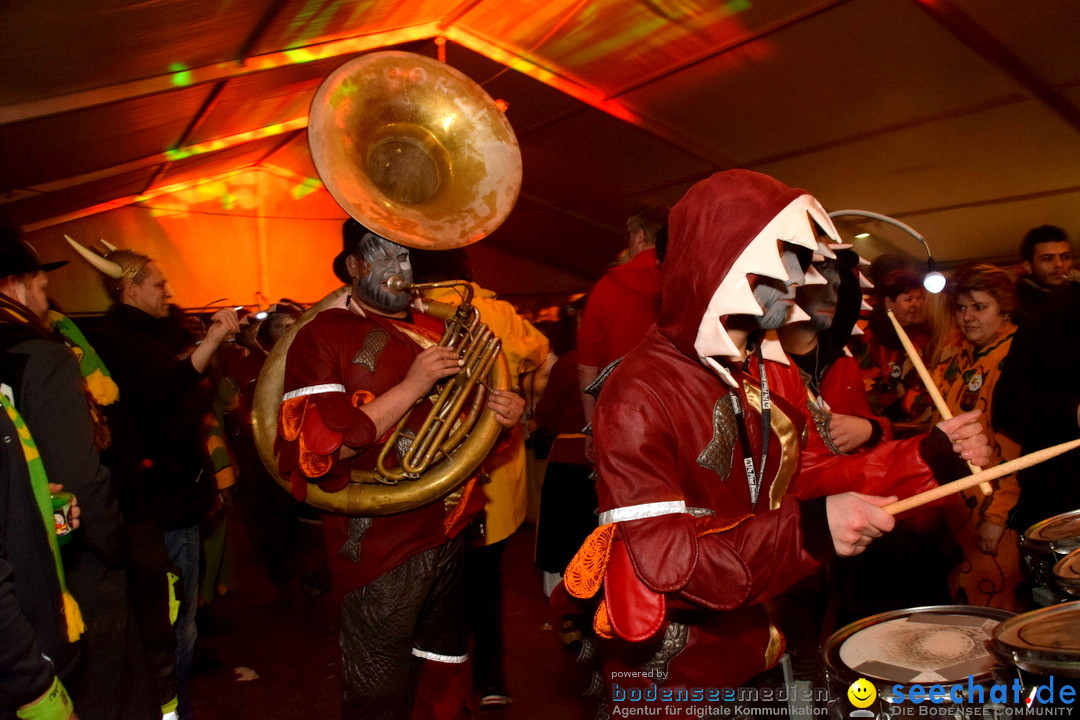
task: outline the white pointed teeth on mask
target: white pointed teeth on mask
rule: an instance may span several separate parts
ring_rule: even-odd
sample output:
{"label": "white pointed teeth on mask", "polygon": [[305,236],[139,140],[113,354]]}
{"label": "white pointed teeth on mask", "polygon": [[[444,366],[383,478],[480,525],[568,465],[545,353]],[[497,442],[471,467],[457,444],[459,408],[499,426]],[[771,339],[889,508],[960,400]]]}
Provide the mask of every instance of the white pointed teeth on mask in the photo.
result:
{"label": "white pointed teeth on mask", "polygon": [[712,297],[698,329],[695,341],[695,350],[700,358],[707,361],[711,356],[728,357],[738,357],[741,353],[728,335],[720,319],[730,315],[762,315],[761,309],[754,295],[748,278],[743,274],[735,274],[729,273]]}
{"label": "white pointed teeth on mask", "polygon": [[818,258],[819,256],[823,259],[836,259],[836,256],[833,247],[830,243],[823,242],[819,239],[815,250],[814,261],[819,262]]}
{"label": "white pointed teeth on mask", "polygon": [[733,315],[752,315],[759,316],[763,314],[759,304],[754,296],[749,280],[744,275],[721,293],[717,292],[716,302],[710,305],[709,312],[718,317]]}
{"label": "white pointed teeth on mask", "polygon": [[788,312],[784,325],[801,322],[805,322],[811,320],[811,316],[795,303],[791,303]]}
{"label": "white pointed teeth on mask", "polygon": [[743,276],[751,274],[769,278],[787,283],[789,278],[779,251],[776,239],[769,239],[768,236],[759,235],[741,254],[733,265],[729,275]]}
{"label": "white pointed teeth on mask", "polygon": [[861,301],[860,310],[869,312],[873,310],[872,306],[867,303],[865,299]]}
{"label": "white pointed teeth on mask", "polygon": [[[840,236],[827,212],[823,208],[818,201],[811,196],[803,196],[809,198],[810,202],[807,211],[810,218],[820,231],[826,235],[830,243],[841,243]],[[815,236],[819,235],[815,230]]]}
{"label": "white pointed teeth on mask", "polygon": [[874,286],[866,277],[862,272],[858,272],[859,286],[863,289],[867,290],[875,288]]}
{"label": "white pointed teeth on mask", "polygon": [[814,285],[828,285],[828,280],[812,265],[806,269],[803,285],[805,286]]}

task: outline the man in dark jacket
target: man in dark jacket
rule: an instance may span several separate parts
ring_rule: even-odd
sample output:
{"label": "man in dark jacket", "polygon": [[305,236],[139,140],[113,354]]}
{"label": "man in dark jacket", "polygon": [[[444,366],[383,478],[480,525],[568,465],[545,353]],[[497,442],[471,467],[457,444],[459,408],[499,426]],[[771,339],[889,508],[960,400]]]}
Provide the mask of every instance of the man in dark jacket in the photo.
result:
{"label": "man in dark jacket", "polygon": [[120,389],[120,400],[107,409],[114,444],[104,459],[116,479],[121,508],[128,523],[128,543],[138,579],[132,578],[132,599],[142,615],[143,641],[157,658],[162,709],[169,710],[167,621],[168,589],[165,572],[170,566],[179,569],[182,582],[181,614],[176,627],[175,653],[178,712],[180,718],[190,717],[187,687],[196,636],[195,619],[199,573],[199,521],[213,499],[213,488],[202,441],[202,423],[212,407],[212,389],[203,377],[220,344],[239,328],[235,312],[229,308],[215,313],[203,342],[190,351],[192,337],[170,318],[171,289],[160,267],[151,258],[129,250],[110,250],[103,258],[70,241],[79,253],[105,276],[105,287],[114,301],[99,328],[93,342]]}
{"label": "man in dark jacket", "polygon": [[[1003,366],[1001,378],[994,389],[994,426],[1018,442],[1024,454],[1080,437],[1080,335],[1080,284],[1069,283],[1053,306],[1018,330]],[[1035,523],[1062,513],[1080,509],[1080,450],[1074,450],[1019,472],[1020,497],[1009,518],[1010,527],[1022,532]]]}
{"label": "man in dark jacket", "polygon": [[49,305],[45,293],[48,282],[47,272],[67,262],[40,264],[32,248],[9,231],[0,236],[0,382],[33,438],[47,479],[78,496],[85,525],[63,552],[67,586],[81,608],[86,627],[80,642],[82,661],[70,687],[83,719],[151,719],[159,716],[131,621],[121,545],[122,521],[108,471],[99,463],[94,424],[84,383],[74,356],[66,346],[49,335],[43,320]]}
{"label": "man in dark jacket", "polygon": [[1020,278],[1017,284],[1019,306],[1014,315],[1014,321],[1020,326],[1033,319],[1072,289],[1080,288],[1080,284],[1070,279],[1073,266],[1072,247],[1066,234],[1060,227],[1045,225],[1033,229],[1026,234],[1021,246],[1021,253],[1025,275]]}
{"label": "man in dark jacket", "polygon": [[0,720],[11,720],[30,716],[64,718],[75,715],[64,685],[74,673],[77,661],[77,647],[69,641],[61,604],[61,590],[48,534],[53,529],[45,524],[32,488],[18,432],[6,412],[0,411],[0,639]]}

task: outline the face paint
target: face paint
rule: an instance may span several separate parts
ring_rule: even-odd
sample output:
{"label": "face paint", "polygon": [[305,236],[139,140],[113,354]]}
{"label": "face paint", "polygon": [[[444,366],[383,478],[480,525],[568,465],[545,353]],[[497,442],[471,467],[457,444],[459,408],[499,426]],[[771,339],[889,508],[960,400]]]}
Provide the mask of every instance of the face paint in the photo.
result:
{"label": "face paint", "polygon": [[836,260],[827,259],[814,264],[815,269],[827,279],[827,285],[808,285],[800,287],[797,292],[797,301],[800,307],[811,317],[810,321],[815,330],[825,330],[832,326],[837,304],[837,293],[840,281],[839,269]]}
{"label": "face paint", "polygon": [[758,275],[753,294],[764,314],[757,318],[758,326],[766,330],[776,329],[782,326],[786,321],[790,307],[795,297],[795,287],[804,283],[805,277],[796,252],[787,245],[781,245],[782,249],[781,258],[789,279],[785,282]]}
{"label": "face paint", "polygon": [[362,262],[358,263],[358,275],[353,276],[353,292],[357,298],[378,312],[387,313],[398,313],[406,309],[411,298],[410,293],[403,291],[392,291],[385,284],[392,277],[397,276],[407,283],[412,283],[412,272],[408,249],[387,239],[369,232],[364,235],[358,246],[356,256]]}

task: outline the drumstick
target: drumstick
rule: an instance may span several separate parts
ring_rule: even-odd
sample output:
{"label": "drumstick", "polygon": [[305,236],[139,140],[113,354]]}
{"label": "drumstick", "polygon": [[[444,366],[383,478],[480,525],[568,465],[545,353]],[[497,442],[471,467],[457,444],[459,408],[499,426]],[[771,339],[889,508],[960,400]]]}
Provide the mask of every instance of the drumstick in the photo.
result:
{"label": "drumstick", "polygon": [[1080,439],[1076,439],[1027,454],[989,469],[977,472],[972,475],[892,503],[884,507],[885,511],[893,515],[912,509],[955,493],[1035,465],[1074,449],[1080,447]]}
{"label": "drumstick", "polygon": [[[918,352],[890,309],[885,311],[892,324],[911,362],[931,397],[937,410],[944,420],[950,420],[953,416],[924,364]],[[979,486],[984,495],[990,495],[993,487],[987,482]],[[974,474],[978,473],[980,469],[967,462],[968,469]]]}

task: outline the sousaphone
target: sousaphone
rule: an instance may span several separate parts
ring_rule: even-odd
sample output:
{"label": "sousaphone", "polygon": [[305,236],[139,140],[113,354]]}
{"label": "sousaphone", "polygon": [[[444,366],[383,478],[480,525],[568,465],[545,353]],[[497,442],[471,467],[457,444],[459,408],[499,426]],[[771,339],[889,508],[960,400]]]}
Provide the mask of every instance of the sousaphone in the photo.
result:
{"label": "sousaphone", "polygon": [[[445,250],[472,244],[494,231],[510,213],[520,188],[522,170],[519,146],[509,122],[482,88],[454,68],[427,57],[403,52],[376,52],[347,62],[325,79],[312,101],[308,129],[310,152],[319,176],[329,192],[348,214],[379,235],[411,248]],[[387,457],[399,455],[398,437],[388,439],[376,470],[354,470],[348,487],[332,494],[309,483],[306,502],[321,509],[356,516],[386,515],[413,509],[447,497],[475,472],[502,429],[485,405],[488,390],[509,388],[509,372],[497,338],[480,322],[466,283],[409,284],[399,283],[397,287],[412,290],[459,284],[468,289],[458,307],[427,303],[424,310],[444,320],[447,328],[440,343],[457,349],[465,365],[457,375],[437,384],[430,399],[433,408],[412,442],[409,453],[401,452],[400,466],[388,466]],[[322,310],[333,305],[348,288],[339,288],[311,308],[272,349],[256,386],[253,410],[255,440],[261,458],[274,479],[288,491],[288,482],[279,475],[273,450],[287,353],[296,332]]]}

